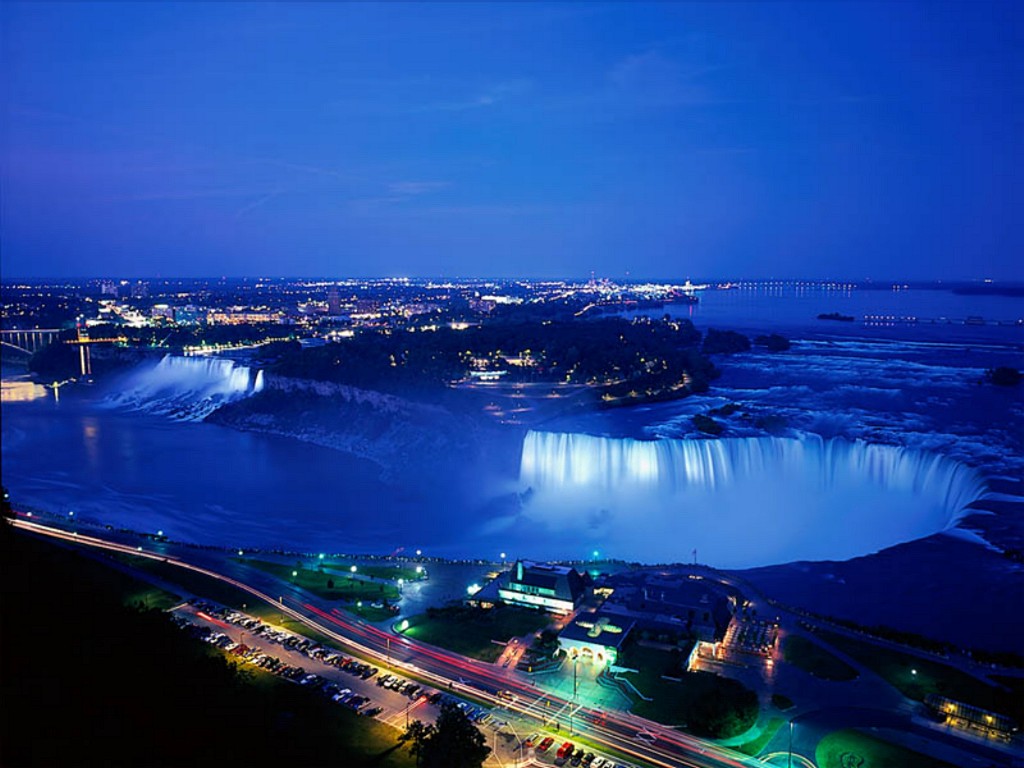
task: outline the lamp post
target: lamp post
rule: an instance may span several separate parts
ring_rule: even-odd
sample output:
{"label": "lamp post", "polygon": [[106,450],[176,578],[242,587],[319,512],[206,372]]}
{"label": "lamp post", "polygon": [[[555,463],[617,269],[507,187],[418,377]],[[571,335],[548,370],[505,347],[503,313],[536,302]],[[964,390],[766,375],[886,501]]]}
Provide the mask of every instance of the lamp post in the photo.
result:
{"label": "lamp post", "polygon": [[517,765],[523,763],[523,741],[514,727],[510,722],[506,722],[506,726],[510,728],[517,741],[519,749],[519,760]]}
{"label": "lamp post", "polygon": [[577,700],[577,672],[579,657],[580,656],[576,655],[573,658],[573,697],[569,712],[570,736],[574,735],[573,724],[573,717]]}
{"label": "lamp post", "polygon": [[788,762],[788,768],[792,768],[792,757],[793,739],[794,723],[792,717],[789,721],[789,739]]}

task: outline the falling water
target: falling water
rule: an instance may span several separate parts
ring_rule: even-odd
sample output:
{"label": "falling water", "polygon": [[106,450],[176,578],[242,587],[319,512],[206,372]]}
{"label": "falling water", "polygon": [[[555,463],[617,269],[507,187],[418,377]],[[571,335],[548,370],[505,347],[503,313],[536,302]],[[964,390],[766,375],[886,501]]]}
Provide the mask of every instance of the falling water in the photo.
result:
{"label": "falling water", "polygon": [[767,437],[712,440],[640,440],[530,431],[524,440],[519,483],[534,492],[525,512],[539,524],[562,530],[573,529],[630,545],[629,557],[677,559],[667,554],[699,543],[724,565],[737,566],[800,559],[842,559],[952,528],[964,516],[966,507],[986,492],[985,482],[973,469],[938,454],[904,447],[808,437],[803,439]]}
{"label": "falling water", "polygon": [[184,357],[165,355],[158,364],[133,374],[122,391],[108,399],[109,404],[151,412],[184,421],[200,421],[223,404],[243,398],[262,390],[264,385],[263,371],[240,365],[229,359],[210,357]]}

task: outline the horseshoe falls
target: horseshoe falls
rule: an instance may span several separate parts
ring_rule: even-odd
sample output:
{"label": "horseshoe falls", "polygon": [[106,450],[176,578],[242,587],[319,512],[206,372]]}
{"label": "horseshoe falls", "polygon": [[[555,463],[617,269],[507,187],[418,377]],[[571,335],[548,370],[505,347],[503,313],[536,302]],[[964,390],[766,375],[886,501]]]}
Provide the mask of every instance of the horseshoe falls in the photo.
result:
{"label": "horseshoe falls", "polygon": [[717,567],[742,568],[801,560],[844,560],[954,528],[969,504],[987,493],[983,479],[973,469],[941,455],[904,447],[808,437],[803,439],[766,437],[710,440],[638,440],[531,431],[524,438],[520,472],[520,488],[529,490],[523,512],[532,529],[547,531],[564,542],[567,536],[581,549],[599,548],[609,556],[645,562],[690,561],[694,549],[700,561]]}
{"label": "horseshoe falls", "polygon": [[132,373],[121,392],[108,398],[107,405],[125,407],[166,416],[183,421],[200,421],[222,405],[251,395],[262,390],[264,385],[263,371],[240,365],[229,359],[212,357],[186,357],[166,355],[155,365]]}

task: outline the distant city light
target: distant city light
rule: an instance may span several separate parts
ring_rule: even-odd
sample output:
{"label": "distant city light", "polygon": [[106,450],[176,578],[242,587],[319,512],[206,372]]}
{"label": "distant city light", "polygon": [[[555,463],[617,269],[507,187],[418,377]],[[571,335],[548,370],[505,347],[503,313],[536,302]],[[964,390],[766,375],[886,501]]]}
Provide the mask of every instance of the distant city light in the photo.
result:
{"label": "distant city light", "polygon": [[416,551],[416,555],[419,556],[422,554],[422,550],[421,549],[417,549]]}
{"label": "distant city light", "polygon": [[356,565],[352,565],[350,569],[351,574],[352,573],[356,573],[357,571],[357,567]]}
{"label": "distant city light", "polygon": [[423,566],[417,566],[416,569],[416,573],[419,574],[420,574],[424,571]]}
{"label": "distant city light", "polygon": [[240,557],[244,555],[244,553],[242,549],[239,549],[237,553]]}
{"label": "distant city light", "polygon": [[481,586],[475,583],[467,586],[467,592],[470,596],[474,595],[481,590]]}

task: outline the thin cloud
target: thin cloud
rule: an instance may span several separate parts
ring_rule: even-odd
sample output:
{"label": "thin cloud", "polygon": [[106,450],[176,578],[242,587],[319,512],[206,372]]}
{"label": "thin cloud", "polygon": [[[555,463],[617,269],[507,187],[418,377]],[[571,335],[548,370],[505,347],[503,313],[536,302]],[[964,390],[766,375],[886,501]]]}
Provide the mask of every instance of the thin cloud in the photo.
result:
{"label": "thin cloud", "polygon": [[531,81],[520,79],[498,83],[489,87],[474,97],[466,100],[449,102],[436,102],[424,105],[414,110],[423,112],[436,111],[463,111],[490,107],[506,101],[529,91],[531,87]]}
{"label": "thin cloud", "polygon": [[242,218],[251,212],[284,193],[282,190],[276,190],[261,197],[238,210],[235,214],[235,219],[237,220]]}
{"label": "thin cloud", "polygon": [[391,193],[398,195],[416,196],[444,189],[451,186],[451,183],[446,181],[400,181],[389,184],[388,188]]}

